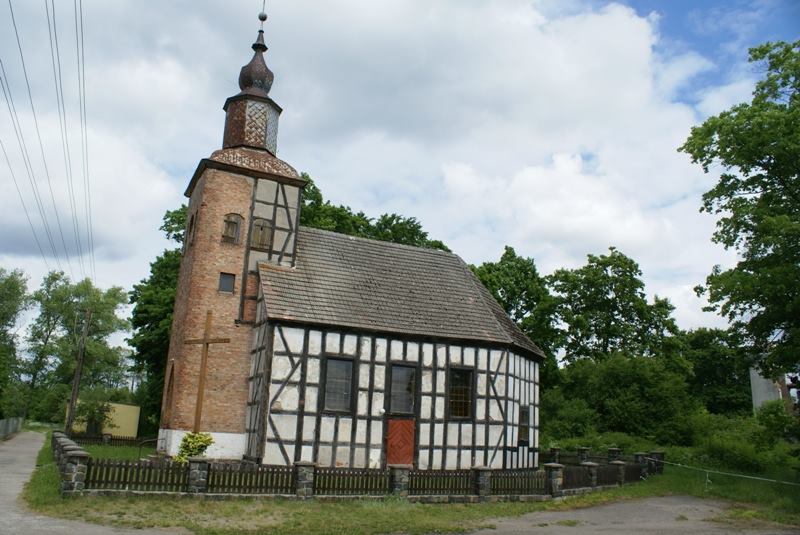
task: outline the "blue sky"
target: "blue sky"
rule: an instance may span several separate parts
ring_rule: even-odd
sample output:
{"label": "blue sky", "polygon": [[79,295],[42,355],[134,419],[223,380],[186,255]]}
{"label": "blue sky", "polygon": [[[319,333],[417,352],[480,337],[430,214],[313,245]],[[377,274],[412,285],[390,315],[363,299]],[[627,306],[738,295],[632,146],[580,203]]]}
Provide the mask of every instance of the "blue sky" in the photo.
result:
{"label": "blue sky", "polygon": [[[800,2],[796,0],[735,1],[459,0],[277,0],[268,3],[267,60],[276,77],[271,96],[284,108],[278,140],[278,155],[298,169],[311,173],[327,198],[374,216],[389,212],[418,217],[433,238],[441,239],[470,264],[499,259],[505,244],[534,259],[542,273],[585,264],[587,254],[603,254],[612,245],[640,263],[648,294],[670,298],[681,327],[724,325],[692,291],[716,264],[731,266],[737,255],[710,242],[716,219],[699,211],[702,194],[716,182],[676,151],[695,124],[748,98],[759,73],[747,63],[747,48],[765,41],[800,38]],[[164,211],[185,202],[182,193],[198,161],[221,146],[224,100],[237,92],[238,69],[250,60],[260,2],[201,0],[160,2],[85,0],[87,97],[98,283],[128,287],[148,274],[149,262],[168,245],[158,229]],[[48,162],[54,178],[54,199],[65,219],[70,215],[43,3],[13,0]],[[34,286],[45,271],[4,164],[0,163],[0,267],[26,269]],[[33,124],[7,5],[0,6],[0,51],[29,144],[34,142]],[[65,96],[72,127],[77,126],[71,2],[55,2],[62,31]],[[25,170],[4,105],[0,100],[0,137],[20,178]],[[43,161],[33,156],[34,170],[41,181]],[[23,181],[23,193],[33,207],[32,191]],[[42,233],[41,219],[34,213],[33,224]]]}

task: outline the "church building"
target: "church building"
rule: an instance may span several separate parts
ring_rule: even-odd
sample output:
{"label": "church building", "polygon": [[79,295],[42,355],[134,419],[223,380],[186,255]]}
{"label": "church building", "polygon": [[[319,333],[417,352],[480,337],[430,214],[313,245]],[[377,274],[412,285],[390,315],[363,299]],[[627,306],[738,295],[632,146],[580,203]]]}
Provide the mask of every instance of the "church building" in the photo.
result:
{"label": "church building", "polygon": [[215,441],[205,455],[219,459],[242,459],[270,465],[289,465],[304,460],[326,467],[381,468],[391,464],[413,465],[416,469],[451,469],[485,466],[496,468],[532,468],[538,465],[539,381],[541,350],[516,327],[462,259],[452,253],[354,237],[300,226],[301,192],[306,182],[293,167],[276,157],[281,108],[269,95],[274,76],[263,59],[266,48],[262,29],[252,47],[255,55],[239,74],[239,93],[227,99],[222,148],[200,162],[187,187],[188,217],[167,362],[158,448],[168,455],[176,455],[183,435],[193,431],[209,432]]}

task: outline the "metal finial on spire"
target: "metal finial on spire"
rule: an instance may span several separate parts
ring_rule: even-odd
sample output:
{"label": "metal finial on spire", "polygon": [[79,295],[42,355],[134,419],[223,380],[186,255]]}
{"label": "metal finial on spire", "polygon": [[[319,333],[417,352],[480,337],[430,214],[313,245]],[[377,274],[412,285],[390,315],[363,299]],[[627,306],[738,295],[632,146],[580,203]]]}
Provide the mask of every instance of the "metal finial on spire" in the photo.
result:
{"label": "metal finial on spire", "polygon": [[260,21],[260,26],[263,31],[264,22],[267,20],[267,15],[265,9],[266,0],[262,0],[262,9],[258,16],[258,17]]}

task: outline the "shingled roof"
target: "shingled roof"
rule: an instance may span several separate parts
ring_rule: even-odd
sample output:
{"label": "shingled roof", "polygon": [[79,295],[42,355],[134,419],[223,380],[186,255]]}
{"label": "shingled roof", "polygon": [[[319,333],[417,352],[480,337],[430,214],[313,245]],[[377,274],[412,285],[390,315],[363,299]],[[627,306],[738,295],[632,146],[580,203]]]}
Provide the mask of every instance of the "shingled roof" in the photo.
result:
{"label": "shingled roof", "polygon": [[542,352],[527,336],[522,333],[462,260],[452,253],[348,236],[301,226],[298,233],[297,259],[295,268],[278,267],[268,264],[258,264],[268,319],[300,322],[382,332],[500,344],[518,349],[527,354],[542,356]]}

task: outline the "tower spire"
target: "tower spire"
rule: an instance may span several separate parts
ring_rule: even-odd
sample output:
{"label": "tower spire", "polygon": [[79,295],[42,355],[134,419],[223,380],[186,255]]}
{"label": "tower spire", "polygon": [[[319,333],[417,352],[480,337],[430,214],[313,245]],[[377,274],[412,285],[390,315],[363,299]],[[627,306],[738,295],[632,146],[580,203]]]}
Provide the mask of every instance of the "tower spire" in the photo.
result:
{"label": "tower spire", "polygon": [[267,97],[271,88],[274,78],[274,74],[267,66],[263,55],[268,49],[264,41],[264,34],[263,25],[267,18],[266,12],[262,11],[258,17],[261,22],[261,29],[259,29],[257,38],[252,47],[254,54],[250,62],[241,68],[239,79],[240,94],[247,94],[264,97]]}

